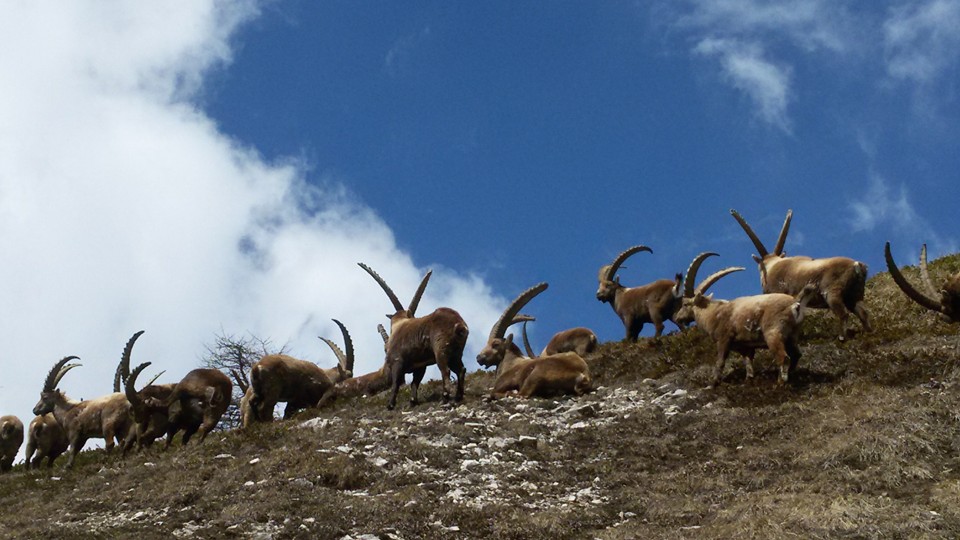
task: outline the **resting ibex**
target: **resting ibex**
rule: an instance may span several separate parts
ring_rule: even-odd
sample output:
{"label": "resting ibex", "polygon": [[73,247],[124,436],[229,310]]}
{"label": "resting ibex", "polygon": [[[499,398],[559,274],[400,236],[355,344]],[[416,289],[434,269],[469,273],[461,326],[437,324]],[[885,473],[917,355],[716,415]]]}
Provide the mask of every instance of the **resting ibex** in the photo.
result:
{"label": "resting ibex", "polygon": [[67,434],[70,446],[70,453],[66,467],[71,468],[76,456],[89,438],[104,438],[106,451],[110,452],[114,445],[114,439],[123,444],[131,427],[130,404],[123,393],[114,393],[96,399],[80,402],[69,399],[57,386],[65,373],[81,364],[67,364],[73,360],[78,360],[77,356],[67,356],[56,363],[47,376],[38,402],[32,412],[38,416],[52,413]]}
{"label": "resting ibex", "polygon": [[37,469],[44,458],[48,458],[47,464],[48,468],[53,466],[54,460],[67,450],[69,443],[66,433],[51,413],[34,417],[29,426],[25,456],[25,467]]}
{"label": "resting ibex", "polygon": [[781,293],[796,296],[809,284],[814,284],[817,293],[810,301],[810,308],[831,309],[841,322],[840,340],[845,340],[848,334],[847,323],[848,314],[852,312],[859,318],[865,331],[871,331],[868,315],[863,301],[868,267],[864,263],[845,257],[837,257],[813,259],[805,256],[786,256],[783,250],[792,217],[792,209],[788,212],[773,252],[768,252],[763,244],[738,212],[731,210],[732,215],[744,230],[759,252],[759,257],[754,257],[760,271],[761,286],[764,293]]}
{"label": "resting ibex", "polygon": [[652,249],[646,246],[640,245],[629,248],[616,257],[611,264],[601,267],[598,277],[599,285],[596,296],[599,301],[610,303],[613,309],[623,322],[626,332],[625,340],[636,341],[645,323],[652,322],[655,327],[655,337],[661,336],[664,328],[664,321],[671,320],[675,322],[674,315],[680,304],[681,296],[681,275],[677,274],[674,280],[663,279],[641,286],[627,288],[621,285],[616,273],[626,259],[637,252],[644,251],[652,253]]}
{"label": "resting ibex", "polygon": [[325,338],[320,338],[333,350],[339,361],[335,368],[323,369],[312,362],[301,360],[283,354],[274,354],[265,356],[251,367],[249,379],[250,383],[241,404],[242,425],[245,427],[256,421],[269,422],[273,420],[273,411],[278,402],[286,402],[283,418],[287,419],[304,408],[317,407],[324,395],[331,391],[337,383],[349,378],[352,374],[353,346],[350,336],[343,324],[334,320],[340,328],[344,338],[347,354],[343,353],[336,344]]}
{"label": "resting ibex", "polygon": [[920,257],[920,269],[921,279],[928,294],[925,294],[915,289],[905,278],[897,267],[892,257],[889,242],[885,243],[885,257],[888,269],[893,279],[900,289],[911,299],[925,308],[939,313],[941,318],[947,322],[960,322],[960,272],[947,279],[939,290],[935,288],[930,278],[927,268],[926,243],[922,247]]}
{"label": "resting ibex", "polygon": [[[753,377],[752,360],[757,349],[768,348],[778,364],[780,371],[778,384],[786,383],[801,356],[798,342],[805,308],[810,300],[816,296],[816,287],[812,285],[805,286],[797,296],[775,293],[736,298],[732,300],[715,300],[711,296],[704,296],[704,292],[720,277],[736,271],[743,271],[742,266],[722,270],[706,278],[689,297],[684,298],[679,317],[693,319],[717,344],[717,359],[714,367],[712,385],[719,385],[726,358],[732,350],[745,356],[745,365],[748,379]],[[686,276],[685,289],[691,290],[697,272],[692,271]]]}
{"label": "resting ibex", "polygon": [[6,472],[10,470],[24,439],[24,427],[21,421],[16,416],[10,415],[0,417],[0,472]]}
{"label": "resting ibex", "polygon": [[513,343],[513,334],[503,338],[507,328],[516,322],[515,318],[524,305],[547,288],[547,283],[541,283],[523,292],[509,305],[492,328],[486,344],[477,357],[478,364],[485,367],[497,366],[497,374],[491,397],[499,398],[516,391],[521,397],[548,396],[558,394],[572,394],[581,395],[590,390],[591,379],[588,366],[580,356],[573,352],[568,352],[532,358],[524,357],[517,345]]}
{"label": "resting ibex", "polygon": [[[371,396],[390,388],[390,382],[386,373],[386,363],[376,371],[359,376],[346,379],[336,384],[332,391],[326,393],[317,405],[319,409],[339,398],[347,398],[363,396]],[[383,339],[385,348],[389,338],[388,334],[382,325],[378,325],[378,329]],[[354,361],[352,347],[347,350],[348,365],[352,368]]]}
{"label": "resting ibex", "polygon": [[436,364],[440,370],[443,399],[449,400],[448,384],[451,371],[457,376],[457,387],[454,399],[458,402],[463,400],[465,367],[461,358],[469,332],[468,326],[456,310],[442,307],[423,317],[415,317],[415,312],[431,274],[427,272],[408,307],[404,308],[392,290],[376,272],[363,263],[358,264],[375,279],[387,295],[396,311],[388,316],[391,321],[390,337],[386,346],[385,368],[393,390],[387,407],[392,410],[396,404],[396,397],[406,373],[412,373],[411,392],[411,406],[418,403],[418,388],[428,366]]}
{"label": "resting ibex", "polygon": [[557,332],[551,339],[539,355],[535,354],[530,344],[527,333],[526,325],[528,321],[536,320],[532,317],[518,316],[523,318],[516,322],[522,322],[522,336],[525,350],[528,357],[544,356],[566,352],[574,352],[582,357],[596,350],[598,343],[597,337],[593,331],[584,327],[577,327]]}
{"label": "resting ibex", "polygon": [[177,432],[183,431],[181,442],[185,446],[192,436],[199,431],[201,444],[207,434],[214,429],[231,402],[233,385],[229,377],[217,369],[199,368],[191,371],[176,384],[165,403],[168,412],[167,447]]}

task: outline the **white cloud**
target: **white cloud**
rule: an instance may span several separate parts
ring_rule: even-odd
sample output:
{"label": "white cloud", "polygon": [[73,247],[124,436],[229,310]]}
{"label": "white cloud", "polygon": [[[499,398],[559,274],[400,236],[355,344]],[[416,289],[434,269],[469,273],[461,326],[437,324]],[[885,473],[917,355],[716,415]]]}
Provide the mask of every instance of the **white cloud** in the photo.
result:
{"label": "white cloud", "polygon": [[958,59],[957,50],[960,45],[960,2],[953,0],[932,0],[921,3],[911,3],[892,10],[883,28],[888,74],[895,79],[910,80],[919,83],[927,83],[942,75],[945,69],[956,64]]}
{"label": "white cloud", "polygon": [[[266,163],[254,149],[224,135],[196,104],[206,74],[231,60],[231,40],[240,25],[258,15],[254,3],[192,0],[172,4],[134,1],[106,6],[96,2],[4,4],[0,18],[0,71],[10,75],[0,87],[0,246],[5,264],[0,269],[0,325],[5,335],[0,386],[0,414],[14,413],[29,422],[45,373],[56,360],[69,353],[81,356],[84,367],[70,372],[61,385],[74,398],[90,398],[108,392],[123,344],[135,330],[148,330],[138,343],[134,361],[149,361],[168,372],[160,382],[176,380],[195,365],[216,332],[264,337],[302,357],[332,366],[335,359],[315,336],[341,337],[330,317],[341,319],[353,334],[358,356],[357,371],[374,370],[382,361],[382,343],[375,329],[390,306],[380,289],[355,263],[363,260],[379,271],[406,302],[424,272],[398,246],[389,227],[369,208],[350,199],[341,185],[329,180],[320,187],[306,182],[304,168],[294,162]],[[473,330],[464,359],[474,368],[473,356],[504,303],[477,277],[439,266],[420,308],[421,314],[443,304],[459,310]]]}
{"label": "white cloud", "polygon": [[790,124],[787,111],[791,75],[789,67],[777,65],[765,58],[762,48],[756,44],[741,43],[736,41],[710,38],[700,42],[694,50],[700,54],[712,57],[719,56],[724,76],[732,86],[745,93],[755,105],[759,117],[766,122],[779,128],[786,132],[790,133]]}

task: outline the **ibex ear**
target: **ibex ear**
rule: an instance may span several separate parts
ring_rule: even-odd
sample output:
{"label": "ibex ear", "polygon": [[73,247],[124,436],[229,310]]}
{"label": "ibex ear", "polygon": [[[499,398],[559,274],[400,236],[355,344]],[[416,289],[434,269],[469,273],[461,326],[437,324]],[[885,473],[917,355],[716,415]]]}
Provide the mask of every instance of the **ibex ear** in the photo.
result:
{"label": "ibex ear", "polygon": [[512,333],[507,335],[504,341],[504,344],[509,347],[509,345],[513,343],[513,335]]}
{"label": "ibex ear", "polygon": [[758,264],[762,264],[763,260],[762,258],[755,254],[752,254],[752,257],[754,261]]}

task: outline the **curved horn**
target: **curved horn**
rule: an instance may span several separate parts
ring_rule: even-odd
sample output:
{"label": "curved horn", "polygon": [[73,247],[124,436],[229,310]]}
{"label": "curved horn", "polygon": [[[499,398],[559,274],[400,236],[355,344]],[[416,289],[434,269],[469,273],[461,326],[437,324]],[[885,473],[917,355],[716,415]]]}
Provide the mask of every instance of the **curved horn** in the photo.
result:
{"label": "curved horn", "polygon": [[708,289],[717,281],[721,278],[731,273],[745,270],[745,267],[728,267],[712,274],[703,280],[699,285],[694,293],[695,294],[705,294]]}
{"label": "curved horn", "polygon": [[511,325],[521,322],[523,323],[522,328],[522,337],[525,350],[528,357],[534,357],[535,355],[528,338],[527,329],[527,322],[535,321],[537,319],[531,315],[520,314],[515,316]]}
{"label": "curved horn", "polygon": [[153,385],[156,381],[160,377],[164,374],[165,374],[166,370],[163,370],[152,378],[151,380],[147,382],[144,386],[145,387]]}
{"label": "curved horn", "polygon": [[403,311],[404,309],[398,298],[392,290],[380,276],[372,269],[364,263],[358,263],[358,265],[374,278],[384,291],[393,305],[397,312]]}
{"label": "curved horn", "polygon": [[737,211],[731,208],[730,213],[743,229],[754,244],[761,257],[765,257],[769,254],[765,247],[747,223]]}
{"label": "curved horn", "polygon": [[135,367],[125,381],[124,392],[128,400],[135,409],[140,409],[143,405],[143,401],[138,394],[135,388],[136,380],[140,373],[150,365],[150,362],[145,362]]}
{"label": "curved horn", "polygon": [[683,293],[684,297],[692,298],[694,294],[694,286],[698,270],[704,261],[711,256],[718,256],[718,254],[713,252],[702,252],[694,258],[686,272],[686,278],[683,285]]}
{"label": "curved horn", "polygon": [[378,324],[377,327],[380,334],[385,344],[387,343],[389,339],[389,335],[382,324]]}
{"label": "curved horn", "polygon": [[353,342],[349,333],[344,325],[339,321],[335,319],[332,319],[340,329],[343,337],[346,351],[345,356],[345,362],[341,362],[342,367],[347,371],[353,372],[355,359]]}
{"label": "curved horn", "polygon": [[600,274],[602,280],[612,281],[616,273],[627,258],[640,251],[644,251],[652,253],[652,249],[643,245],[638,245],[629,248],[618,255],[611,264],[603,267]]}
{"label": "curved horn", "polygon": [[792,218],[792,209],[788,211],[774,250],[774,255],[780,256],[782,254],[786,239],[789,229]]}
{"label": "curved horn", "polygon": [[114,385],[114,393],[118,393],[123,391],[121,386],[126,381],[130,374],[130,357],[133,346],[136,341],[145,331],[142,330],[135,333],[127,342],[123,350],[120,363],[115,374]]}
{"label": "curved horn", "polygon": [[884,253],[889,273],[894,281],[903,292],[910,298],[925,308],[942,313],[943,309],[940,303],[924,295],[915,289],[905,278],[897,267],[892,257],[889,241],[885,245]]}
{"label": "curved horn", "polygon": [[422,279],[409,305],[408,310],[411,317],[415,315],[416,310],[430,278],[432,274],[432,270],[428,270]]}
{"label": "curved horn", "polygon": [[336,344],[336,343],[329,339],[321,336],[318,336],[323,342],[327,344],[334,353],[338,360],[338,364],[342,367],[346,365],[347,360],[345,355],[343,351]]}
{"label": "curved horn", "polygon": [[489,336],[488,341],[504,337],[505,331],[510,325],[514,323],[514,318],[525,305],[536,296],[546,290],[548,286],[547,282],[542,282],[528,289],[519,295],[504,311],[499,319],[493,327]]}
{"label": "curved horn", "polygon": [[81,364],[72,364],[68,366],[64,365],[73,360],[79,360],[79,357],[75,356],[67,356],[58,361],[49,372],[44,382],[43,392],[51,392],[55,390],[60,380],[66,372],[75,367],[79,366]]}
{"label": "curved horn", "polygon": [[923,244],[921,250],[919,267],[922,280],[927,290],[927,293],[933,297],[939,296],[939,291],[934,287],[929,275],[927,265],[927,255],[926,244]]}

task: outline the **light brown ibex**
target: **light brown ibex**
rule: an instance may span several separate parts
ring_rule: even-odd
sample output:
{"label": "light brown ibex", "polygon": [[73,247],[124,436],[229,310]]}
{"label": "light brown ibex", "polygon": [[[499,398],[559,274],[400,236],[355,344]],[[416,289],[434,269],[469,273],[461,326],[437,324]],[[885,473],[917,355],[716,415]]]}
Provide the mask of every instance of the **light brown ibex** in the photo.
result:
{"label": "light brown ibex", "polygon": [[[705,331],[717,344],[717,359],[714,367],[712,385],[719,385],[726,359],[731,351],[737,352],[745,357],[745,364],[748,380],[753,377],[752,360],[757,349],[769,348],[780,369],[778,385],[788,382],[790,372],[794,370],[801,355],[798,343],[805,309],[809,301],[817,295],[816,286],[808,285],[796,296],[779,293],[764,294],[737,298],[732,300],[713,300],[712,295],[704,296],[705,291],[722,276],[743,270],[742,266],[722,270],[706,278],[689,296],[685,298],[678,316],[685,319],[693,318],[699,328]],[[691,290],[697,271],[692,271],[686,276],[685,289]]]}
{"label": "light brown ibex", "polygon": [[947,278],[943,285],[939,290],[935,288],[930,278],[927,265],[926,243],[921,248],[919,267],[922,281],[927,292],[926,294],[917,290],[907,281],[898,268],[892,257],[889,241],[885,245],[885,257],[888,269],[893,279],[900,289],[912,300],[927,309],[939,313],[942,320],[946,322],[960,322],[960,272]]}
{"label": "light brown ibex", "polygon": [[11,415],[0,416],[0,472],[6,472],[10,470],[24,439],[24,426],[18,417]]}
{"label": "light brown ibex", "polygon": [[108,453],[113,449],[115,439],[122,444],[131,428],[130,405],[124,393],[114,393],[95,399],[84,401],[75,401],[68,398],[57,386],[64,375],[70,370],[81,364],[67,364],[79,358],[75,356],[67,356],[56,363],[46,377],[38,402],[33,409],[34,414],[40,416],[51,412],[66,432],[70,447],[70,453],[66,467],[71,468],[76,456],[89,438],[104,438],[105,448]]}
{"label": "light brown ibex", "polygon": [[29,426],[25,454],[25,468],[37,469],[45,457],[47,461],[48,468],[52,467],[55,459],[68,449],[69,443],[66,433],[51,413],[34,417]]}
{"label": "light brown ibex", "polygon": [[304,408],[317,407],[324,395],[331,391],[336,384],[352,376],[353,346],[350,336],[343,324],[334,319],[343,334],[347,354],[343,353],[335,343],[325,338],[321,338],[334,352],[338,360],[336,367],[322,370],[316,363],[297,359],[284,354],[273,354],[265,356],[251,367],[249,379],[250,384],[241,402],[242,425],[246,427],[255,422],[269,422],[273,420],[273,411],[278,402],[286,402],[283,418],[287,419]]}
{"label": "light brown ibex", "polygon": [[358,264],[373,277],[387,295],[396,311],[391,315],[387,315],[391,322],[390,336],[386,346],[385,368],[392,387],[392,393],[387,407],[392,410],[395,406],[397,394],[407,373],[412,373],[411,390],[411,405],[418,404],[418,388],[428,366],[436,363],[441,373],[442,396],[445,402],[449,399],[448,383],[451,371],[457,376],[457,386],[454,398],[456,402],[463,401],[465,367],[461,358],[469,333],[468,325],[454,309],[442,307],[423,317],[415,317],[415,312],[432,272],[427,271],[407,309],[404,308],[392,290],[376,272],[362,262]]}
{"label": "light brown ibex", "polygon": [[484,367],[496,366],[496,380],[491,394],[491,398],[500,398],[513,392],[526,398],[536,395],[544,397],[559,394],[572,394],[581,395],[591,389],[591,379],[587,363],[575,352],[568,352],[534,358],[524,357],[519,348],[513,341],[513,334],[503,337],[508,327],[518,321],[514,318],[528,302],[547,288],[547,283],[541,283],[523,292],[507,307],[491,330],[487,343],[477,356],[478,364]]}
{"label": "light brown ibex", "polygon": [[[386,371],[386,363],[376,371],[359,376],[349,378],[336,384],[332,391],[326,393],[317,405],[319,409],[340,398],[350,398],[364,396],[371,396],[390,388],[390,383]],[[384,342],[384,349],[390,337],[382,325],[378,325],[378,330]],[[347,350],[348,363],[351,367],[351,372],[354,362],[352,347]]]}
{"label": "light brown ibex", "polygon": [[682,275],[677,274],[674,280],[661,279],[645,285],[627,288],[621,285],[619,278],[616,274],[620,267],[630,256],[641,251],[652,252],[650,247],[639,245],[627,249],[618,255],[611,264],[601,267],[598,277],[599,285],[596,296],[599,301],[609,303],[624,325],[626,333],[624,339],[635,342],[645,323],[654,323],[656,337],[662,336],[665,321],[670,320],[676,322],[674,315],[680,304]]}
{"label": "light brown ibex", "polygon": [[525,350],[528,357],[544,356],[566,352],[574,352],[582,357],[596,350],[598,343],[597,337],[593,331],[584,327],[577,327],[561,331],[553,335],[551,339],[538,356],[530,344],[527,332],[527,322],[535,320],[534,318],[521,315],[522,319],[514,322],[522,322],[522,336]]}
{"label": "light brown ibex", "polygon": [[746,222],[736,210],[730,210],[731,214],[744,230],[759,252],[759,257],[753,256],[759,267],[762,292],[767,293],[781,293],[796,296],[809,284],[816,286],[816,295],[810,300],[809,308],[831,309],[840,321],[840,339],[844,340],[848,335],[847,319],[850,312],[854,314],[861,320],[864,331],[870,331],[871,327],[863,299],[868,267],[863,263],[846,257],[814,258],[803,256],[785,256],[784,246],[792,217],[792,210],[788,211],[773,253],[769,252]]}

